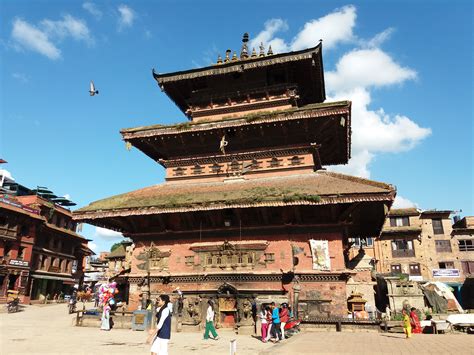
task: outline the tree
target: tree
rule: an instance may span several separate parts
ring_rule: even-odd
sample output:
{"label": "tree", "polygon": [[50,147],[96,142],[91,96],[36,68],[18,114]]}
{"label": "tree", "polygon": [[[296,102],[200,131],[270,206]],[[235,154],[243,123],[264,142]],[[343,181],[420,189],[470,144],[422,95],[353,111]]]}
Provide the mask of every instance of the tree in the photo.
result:
{"label": "tree", "polygon": [[121,242],[120,242],[113,244],[111,247],[110,251],[112,252],[116,249],[121,246]]}

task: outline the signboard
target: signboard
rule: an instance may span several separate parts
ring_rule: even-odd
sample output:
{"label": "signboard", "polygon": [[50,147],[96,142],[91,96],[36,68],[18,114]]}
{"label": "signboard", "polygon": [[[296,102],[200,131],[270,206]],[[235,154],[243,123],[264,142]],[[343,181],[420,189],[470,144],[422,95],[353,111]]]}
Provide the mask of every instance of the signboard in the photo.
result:
{"label": "signboard", "polygon": [[459,277],[460,275],[459,269],[432,269],[433,277]]}
{"label": "signboard", "polygon": [[331,266],[330,265],[329,249],[327,240],[319,240],[309,239],[312,256],[313,262],[313,270],[330,270]]}
{"label": "signboard", "polygon": [[25,267],[29,267],[29,263],[30,262],[19,259],[12,259],[9,261],[9,265],[16,266]]}
{"label": "signboard", "polygon": [[2,198],[0,198],[0,202],[2,202],[10,205],[24,210],[30,213],[40,215],[40,211],[29,207],[8,199]]}

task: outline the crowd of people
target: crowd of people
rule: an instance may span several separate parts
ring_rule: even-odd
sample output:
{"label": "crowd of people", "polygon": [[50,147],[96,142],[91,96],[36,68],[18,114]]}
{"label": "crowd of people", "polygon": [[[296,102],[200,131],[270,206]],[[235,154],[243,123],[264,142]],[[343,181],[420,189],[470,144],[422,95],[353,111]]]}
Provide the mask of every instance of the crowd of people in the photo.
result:
{"label": "crowd of people", "polygon": [[269,341],[276,342],[285,339],[285,326],[288,322],[292,316],[291,308],[287,303],[283,303],[278,308],[274,301],[271,304],[267,305],[262,304],[260,312],[258,316],[261,322],[261,339],[264,343]]}

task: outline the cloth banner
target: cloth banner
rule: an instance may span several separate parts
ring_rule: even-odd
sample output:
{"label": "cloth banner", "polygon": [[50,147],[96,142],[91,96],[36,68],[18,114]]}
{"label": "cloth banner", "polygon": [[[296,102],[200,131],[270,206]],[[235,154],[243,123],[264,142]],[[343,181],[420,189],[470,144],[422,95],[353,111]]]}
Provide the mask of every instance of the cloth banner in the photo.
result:
{"label": "cloth banner", "polygon": [[331,270],[330,262],[328,242],[327,240],[319,240],[309,239],[312,256],[313,264],[313,270]]}

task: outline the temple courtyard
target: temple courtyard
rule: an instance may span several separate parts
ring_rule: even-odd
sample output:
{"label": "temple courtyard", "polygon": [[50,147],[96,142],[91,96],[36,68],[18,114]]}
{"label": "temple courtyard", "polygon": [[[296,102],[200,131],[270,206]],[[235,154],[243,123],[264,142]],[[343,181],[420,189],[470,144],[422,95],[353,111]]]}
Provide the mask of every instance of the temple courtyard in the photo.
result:
{"label": "temple courtyard", "polygon": [[[471,354],[474,347],[474,336],[460,333],[439,335],[416,335],[410,340],[405,340],[402,334],[357,332],[303,332],[278,344],[265,344],[249,335],[237,335],[229,331],[220,331],[221,340],[216,341],[210,340],[204,341],[201,334],[193,333],[173,333],[169,348],[169,354],[229,354],[229,342],[233,339],[237,339],[237,354],[338,354]],[[73,327],[72,322],[73,317],[68,314],[66,304],[25,306],[21,312],[10,314],[0,312],[0,354],[149,354],[149,346],[145,344],[146,334],[143,332],[119,329],[105,332],[95,328]]]}

